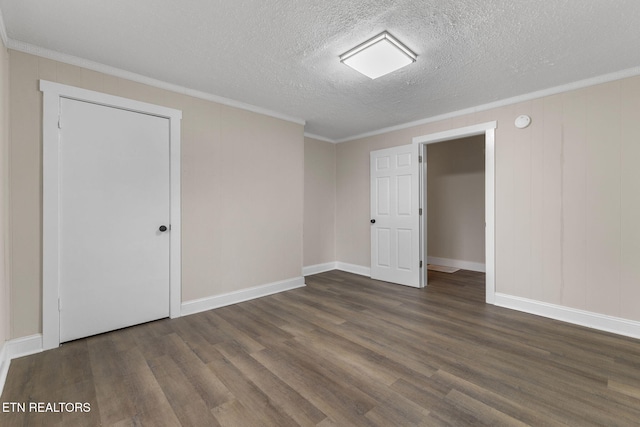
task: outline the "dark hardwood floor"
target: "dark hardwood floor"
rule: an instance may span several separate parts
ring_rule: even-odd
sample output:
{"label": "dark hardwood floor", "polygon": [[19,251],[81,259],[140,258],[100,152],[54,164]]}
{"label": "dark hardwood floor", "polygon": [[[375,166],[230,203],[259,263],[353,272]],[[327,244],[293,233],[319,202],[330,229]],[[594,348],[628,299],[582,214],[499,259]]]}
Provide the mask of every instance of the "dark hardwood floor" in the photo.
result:
{"label": "dark hardwood floor", "polygon": [[334,271],[307,277],[307,287],[211,311],[172,320],[167,319],[68,343],[56,349],[12,361],[1,402],[89,402],[91,412],[60,413],[0,412],[1,426],[284,426],[521,425],[627,426],[640,425],[640,341],[484,304],[484,274],[462,271],[452,274],[429,272],[430,283],[427,289],[412,289],[342,272]]}

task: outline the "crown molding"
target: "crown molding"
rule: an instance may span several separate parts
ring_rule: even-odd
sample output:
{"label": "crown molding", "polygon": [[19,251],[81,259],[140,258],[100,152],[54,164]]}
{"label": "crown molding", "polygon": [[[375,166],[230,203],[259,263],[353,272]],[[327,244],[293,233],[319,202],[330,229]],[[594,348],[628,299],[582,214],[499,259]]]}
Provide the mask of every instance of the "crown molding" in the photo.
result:
{"label": "crown molding", "polygon": [[[1,10],[0,11],[0,35],[6,48],[15,50],[73,65],[155,87],[213,102],[261,114],[305,126],[305,120],[253,105],[176,85],[92,61],[54,51],[11,39],[7,35]],[[626,78],[640,75],[640,67],[635,67],[616,72],[590,78],[480,105],[397,125],[339,139],[333,139],[304,132],[303,136],[331,143],[341,143],[378,135],[479,112],[553,95]]]}
{"label": "crown molding", "polygon": [[8,44],[8,38],[5,25],[4,22],[4,18],[2,14],[2,12],[0,9],[0,37],[6,48]]}
{"label": "crown molding", "polygon": [[336,142],[336,140],[335,140],[318,135],[313,134],[305,132],[304,135],[304,137],[331,143],[335,144]]}
{"label": "crown molding", "polygon": [[9,38],[5,44],[7,48],[37,56],[80,67],[151,86],[232,107],[272,117],[304,126],[305,120],[260,107],[223,97],[173,84],[107,65],[51,50],[27,43],[18,41]]}
{"label": "crown molding", "polygon": [[341,143],[378,135],[417,126],[474,113],[527,101],[597,85],[640,75],[640,67],[635,67],[566,84],[521,95],[516,96],[477,106],[406,123],[376,130],[341,139],[334,141],[337,143]]}

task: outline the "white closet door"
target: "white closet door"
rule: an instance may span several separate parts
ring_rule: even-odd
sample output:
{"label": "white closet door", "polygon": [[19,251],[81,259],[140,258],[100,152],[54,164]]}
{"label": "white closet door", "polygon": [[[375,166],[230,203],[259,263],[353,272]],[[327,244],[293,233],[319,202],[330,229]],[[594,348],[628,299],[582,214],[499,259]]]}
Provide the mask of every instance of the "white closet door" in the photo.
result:
{"label": "white closet door", "polygon": [[60,259],[60,337],[63,342],[169,316],[169,236],[170,200],[169,119],[95,104],[62,98],[60,108],[60,173],[59,177]]}
{"label": "white closet door", "polygon": [[418,144],[395,147],[371,152],[370,156],[371,194],[371,278],[409,286],[420,287],[419,218],[419,165]]}

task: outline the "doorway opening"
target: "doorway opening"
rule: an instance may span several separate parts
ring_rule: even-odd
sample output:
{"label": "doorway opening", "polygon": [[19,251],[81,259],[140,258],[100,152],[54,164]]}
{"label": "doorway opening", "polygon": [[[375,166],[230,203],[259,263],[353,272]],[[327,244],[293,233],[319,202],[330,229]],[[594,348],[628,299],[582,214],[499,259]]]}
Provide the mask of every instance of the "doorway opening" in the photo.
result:
{"label": "doorway opening", "polygon": [[[428,261],[428,217],[428,210],[426,193],[427,171],[427,145],[438,143],[458,140],[464,138],[484,135],[484,216],[485,220],[484,235],[484,243],[486,282],[485,299],[487,303],[493,304],[495,300],[495,156],[495,135],[496,121],[432,134],[424,135],[413,138],[413,144],[418,144],[420,154],[423,159],[420,170],[419,201],[422,211],[427,214],[421,216],[420,227],[420,259]],[[428,277],[426,268],[420,278],[421,286],[426,286]]]}
{"label": "doorway opening", "polygon": [[[421,272],[427,276],[427,281],[432,285],[434,280],[444,283],[458,283],[459,278],[468,277],[474,280],[460,280],[460,284],[472,283],[476,287],[481,284],[484,295],[485,250],[484,233],[485,224],[484,215],[484,178],[485,174],[484,149],[484,134],[460,139],[426,145],[426,181],[423,185],[426,208],[427,227],[426,234],[428,252],[426,258],[427,268]],[[478,275],[470,275],[471,272],[483,273]],[[447,279],[449,273],[455,276]]]}

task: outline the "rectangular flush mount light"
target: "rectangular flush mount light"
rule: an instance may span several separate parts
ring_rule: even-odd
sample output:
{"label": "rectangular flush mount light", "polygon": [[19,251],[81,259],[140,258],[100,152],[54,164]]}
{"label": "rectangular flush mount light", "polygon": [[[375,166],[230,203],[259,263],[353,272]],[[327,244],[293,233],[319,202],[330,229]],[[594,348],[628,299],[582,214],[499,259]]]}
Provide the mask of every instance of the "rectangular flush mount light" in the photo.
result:
{"label": "rectangular flush mount light", "polygon": [[340,56],[340,61],[370,78],[375,79],[399,69],[416,61],[417,55],[388,33],[385,31]]}

